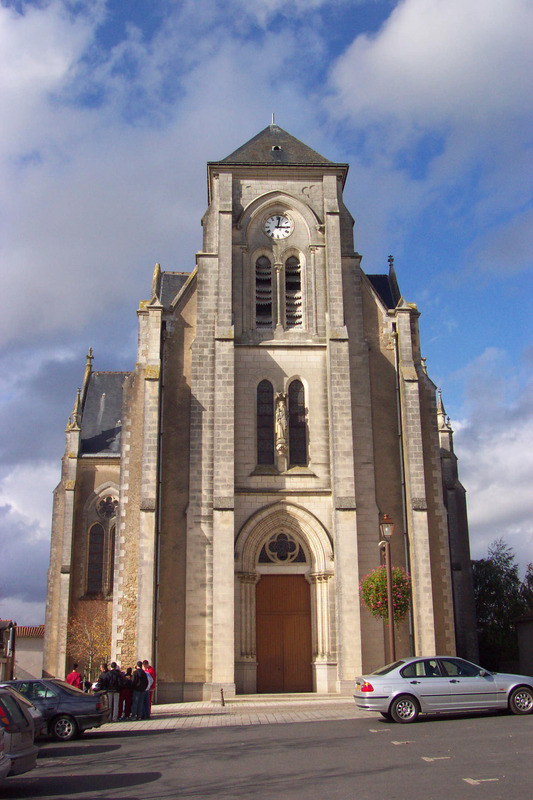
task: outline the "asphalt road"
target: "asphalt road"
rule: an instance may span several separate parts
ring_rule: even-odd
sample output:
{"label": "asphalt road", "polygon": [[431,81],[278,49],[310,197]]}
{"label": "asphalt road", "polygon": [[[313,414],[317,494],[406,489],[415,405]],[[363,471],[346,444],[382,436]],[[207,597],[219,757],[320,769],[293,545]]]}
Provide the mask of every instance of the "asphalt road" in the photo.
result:
{"label": "asphalt road", "polygon": [[73,743],[56,744],[50,740],[42,744],[37,768],[26,775],[9,779],[0,790],[2,798],[35,798],[55,800],[137,800],[197,798],[276,800],[395,800],[488,800],[533,797],[533,716],[488,715],[475,717],[429,718],[412,725],[389,724],[379,717],[355,720],[130,733],[119,731],[89,732]]}

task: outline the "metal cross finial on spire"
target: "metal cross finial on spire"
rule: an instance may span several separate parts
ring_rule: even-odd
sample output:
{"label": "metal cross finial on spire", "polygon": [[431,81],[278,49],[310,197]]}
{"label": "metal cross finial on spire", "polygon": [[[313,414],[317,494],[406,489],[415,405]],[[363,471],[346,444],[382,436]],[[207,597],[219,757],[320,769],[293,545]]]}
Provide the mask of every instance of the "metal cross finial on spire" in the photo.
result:
{"label": "metal cross finial on spire", "polygon": [[391,270],[394,266],[394,258],[392,254],[388,256],[389,269],[390,268]]}
{"label": "metal cross finial on spire", "polygon": [[272,120],[271,124],[274,125],[275,125],[275,114],[276,113],[272,112]]}

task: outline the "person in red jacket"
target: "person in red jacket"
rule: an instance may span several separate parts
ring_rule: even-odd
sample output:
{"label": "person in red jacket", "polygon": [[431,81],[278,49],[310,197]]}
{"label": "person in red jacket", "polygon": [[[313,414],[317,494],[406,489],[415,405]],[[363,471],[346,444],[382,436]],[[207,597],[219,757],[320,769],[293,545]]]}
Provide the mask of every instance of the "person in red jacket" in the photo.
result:
{"label": "person in red jacket", "polygon": [[78,664],[74,662],[72,671],[68,674],[65,681],[76,688],[82,689],[82,676],[77,670]]}
{"label": "person in red jacket", "polygon": [[143,668],[147,673],[151,675],[153,682],[150,688],[149,693],[149,697],[148,714],[150,714],[151,710],[153,694],[155,689],[156,681],[156,672],[154,668],[150,664],[148,660],[143,660]]}

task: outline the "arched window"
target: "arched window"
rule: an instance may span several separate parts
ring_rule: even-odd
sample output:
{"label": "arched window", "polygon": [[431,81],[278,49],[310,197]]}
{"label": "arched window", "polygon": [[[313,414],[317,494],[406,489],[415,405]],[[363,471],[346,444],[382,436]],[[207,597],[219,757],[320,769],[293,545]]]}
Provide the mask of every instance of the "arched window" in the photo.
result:
{"label": "arched window", "polygon": [[285,263],[285,307],[286,329],[301,327],[303,320],[302,294],[301,266],[298,257],[290,256]]}
{"label": "arched window", "polygon": [[274,465],[274,394],[272,384],[267,380],[262,380],[257,387],[257,463],[261,465]]}
{"label": "arched window", "polygon": [[89,532],[87,572],[87,594],[100,594],[103,590],[104,549],[104,528],[100,523],[96,523],[91,528]]}
{"label": "arched window", "polygon": [[265,256],[260,256],[257,260],[255,265],[256,287],[255,291],[256,307],[256,328],[271,328],[273,320],[272,281],[272,266],[270,260]]}
{"label": "arched window", "polygon": [[110,531],[109,542],[109,560],[108,583],[108,593],[112,595],[113,589],[114,572],[115,554],[115,539],[116,527],[117,526],[113,525]]}
{"label": "arched window", "polygon": [[292,466],[307,466],[308,461],[307,456],[307,442],[304,387],[300,380],[293,380],[289,386],[288,396],[289,404],[289,464]]}
{"label": "arched window", "polygon": [[85,582],[85,593],[89,596],[105,596],[108,600],[113,592],[114,562],[115,549],[116,521],[118,506],[117,492],[113,490],[113,494],[102,494],[93,500],[88,511],[86,544],[87,562]]}

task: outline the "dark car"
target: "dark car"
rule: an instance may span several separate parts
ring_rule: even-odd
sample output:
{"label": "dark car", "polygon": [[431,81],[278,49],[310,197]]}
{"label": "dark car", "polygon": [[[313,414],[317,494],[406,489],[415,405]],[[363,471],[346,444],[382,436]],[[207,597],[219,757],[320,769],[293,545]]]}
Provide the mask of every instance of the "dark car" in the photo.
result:
{"label": "dark car", "polygon": [[[9,761],[9,768],[8,775],[18,775],[35,768],[38,751],[38,747],[34,745],[34,721],[25,704],[19,701],[13,692],[0,686],[0,728],[2,732],[4,754]],[[5,768],[5,762],[3,762],[2,773]]]}
{"label": "dark car", "polygon": [[65,741],[72,739],[87,729],[98,727],[108,721],[110,714],[110,710],[106,693],[88,694],[59,679],[50,678],[46,679],[18,680],[5,682],[1,685],[11,686],[24,696],[41,712],[48,727],[48,731],[56,740]]}
{"label": "dark car", "polygon": [[9,686],[6,683],[1,686],[13,694],[14,697],[25,707],[32,718],[34,723],[34,734],[36,739],[41,735],[47,732],[47,724],[42,714],[26,697],[16,690],[16,689],[13,685]]}

